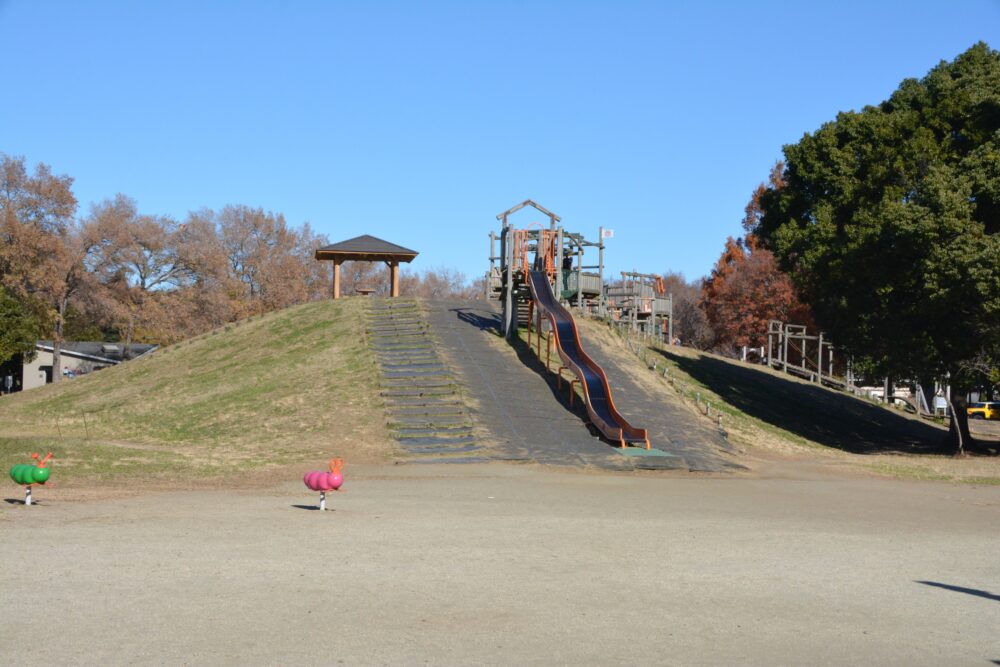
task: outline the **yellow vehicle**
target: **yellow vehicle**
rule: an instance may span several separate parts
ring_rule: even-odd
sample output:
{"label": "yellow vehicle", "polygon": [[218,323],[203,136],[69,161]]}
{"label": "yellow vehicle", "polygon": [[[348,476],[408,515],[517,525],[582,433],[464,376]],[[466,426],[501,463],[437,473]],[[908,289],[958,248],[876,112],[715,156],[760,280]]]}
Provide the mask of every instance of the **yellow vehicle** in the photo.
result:
{"label": "yellow vehicle", "polygon": [[993,402],[978,402],[969,404],[967,408],[967,413],[970,419],[985,419],[1000,420],[1000,402],[995,401]]}

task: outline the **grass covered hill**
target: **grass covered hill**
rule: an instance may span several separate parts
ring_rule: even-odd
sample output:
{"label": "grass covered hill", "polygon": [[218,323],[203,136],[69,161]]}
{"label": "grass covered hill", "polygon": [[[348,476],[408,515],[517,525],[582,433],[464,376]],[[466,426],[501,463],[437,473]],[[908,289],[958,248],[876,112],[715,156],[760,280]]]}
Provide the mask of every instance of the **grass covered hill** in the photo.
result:
{"label": "grass covered hill", "polygon": [[149,474],[167,479],[201,477],[300,462],[317,463],[335,455],[358,461],[380,460],[390,452],[375,382],[374,363],[364,340],[363,299],[345,299],[307,304],[235,323],[163,349],[145,358],[78,378],[0,399],[0,456],[7,465],[26,461],[30,451],[54,451],[57,477],[119,477],[124,473]]}
{"label": "grass covered hill", "polygon": [[[1000,484],[1000,458],[988,453],[963,459],[952,458],[953,449],[946,441],[947,427],[939,422],[929,421],[846,393],[830,389],[754,364],[745,363],[689,348],[648,345],[634,339],[625,339],[605,323],[581,318],[580,325],[590,340],[603,346],[612,355],[616,350],[619,362],[650,394],[661,393],[680,399],[705,419],[716,422],[720,419],[733,444],[769,459],[773,455],[808,459],[894,477]],[[973,425],[981,449],[988,452],[1000,451],[1000,424],[982,422]]]}

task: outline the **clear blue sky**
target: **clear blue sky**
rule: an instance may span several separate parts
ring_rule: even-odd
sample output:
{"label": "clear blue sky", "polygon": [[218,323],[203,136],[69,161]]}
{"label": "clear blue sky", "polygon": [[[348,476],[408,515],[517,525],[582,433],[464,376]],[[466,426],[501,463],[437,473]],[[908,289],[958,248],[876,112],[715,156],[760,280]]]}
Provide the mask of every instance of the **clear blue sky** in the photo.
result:
{"label": "clear blue sky", "polygon": [[[606,255],[610,270],[681,271],[691,279],[709,272],[727,235],[738,235],[745,202],[780,154],[780,148],[843,111],[882,101],[904,77],[918,76],[980,40],[1000,49],[1000,1],[956,2],[474,2],[57,2],[0,0],[0,150],[73,176],[83,215],[92,203],[122,192],[136,199],[144,212],[184,217],[189,210],[239,203],[282,212],[295,226],[307,221],[336,242],[366,232],[421,251],[413,267],[452,266],[471,276],[483,273],[495,214],[529,197],[561,215],[567,229],[595,236],[600,225],[616,230]],[[526,225],[538,217],[524,214],[516,220]]]}

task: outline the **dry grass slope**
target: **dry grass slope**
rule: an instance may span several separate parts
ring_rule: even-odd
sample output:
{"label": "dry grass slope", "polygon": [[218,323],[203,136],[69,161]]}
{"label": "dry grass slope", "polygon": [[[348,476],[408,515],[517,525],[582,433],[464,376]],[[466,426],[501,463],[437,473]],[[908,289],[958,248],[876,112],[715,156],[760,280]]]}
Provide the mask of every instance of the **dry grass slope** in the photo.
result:
{"label": "dry grass slope", "polygon": [[[945,441],[945,427],[864,400],[761,367],[686,348],[639,345],[640,355],[634,353],[636,341],[627,342],[604,323],[583,319],[580,326],[609,349],[617,349],[621,359],[632,358],[633,375],[653,391],[665,385],[703,415],[709,403],[714,419],[720,415],[733,443],[756,452],[823,460],[838,465],[893,477],[1000,485],[1000,458],[986,455],[956,461]],[[986,446],[1000,447],[996,433],[983,429],[978,435]]]}
{"label": "dry grass slope", "polygon": [[391,452],[375,382],[374,362],[365,344],[361,299],[346,299],[305,304],[230,325],[161,350],[146,358],[0,401],[0,457],[14,463],[36,450],[55,451],[59,478],[123,478],[152,476],[162,480],[198,479],[308,461],[314,463],[336,454],[357,461],[378,461]]}

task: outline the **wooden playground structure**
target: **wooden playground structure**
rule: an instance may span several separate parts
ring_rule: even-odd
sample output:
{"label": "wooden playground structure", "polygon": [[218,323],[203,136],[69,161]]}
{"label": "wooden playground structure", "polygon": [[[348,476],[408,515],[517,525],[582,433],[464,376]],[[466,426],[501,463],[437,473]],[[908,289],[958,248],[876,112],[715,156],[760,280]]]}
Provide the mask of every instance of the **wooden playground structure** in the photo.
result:
{"label": "wooden playground structure", "polygon": [[[506,338],[513,340],[521,323],[527,327],[529,349],[534,329],[537,353],[541,360],[542,337],[546,338],[546,367],[551,370],[552,351],[555,350],[561,362],[557,372],[560,388],[564,370],[575,376],[570,383],[570,405],[573,401],[575,387],[580,386],[589,420],[603,437],[624,449],[637,446],[651,450],[646,430],[632,426],[616,409],[607,378],[603,370],[583,349],[574,317],[564,304],[575,300],[578,307],[601,307],[603,298],[603,241],[596,243],[588,241],[580,234],[568,233],[559,225],[560,217],[529,199],[497,216],[503,225],[499,237],[491,231],[489,288],[502,302],[502,331]],[[509,222],[509,215],[527,206],[549,217],[548,229],[537,222],[524,229],[516,229]],[[585,247],[598,247],[599,259],[597,267],[585,267],[582,262]],[[597,280],[588,286],[584,269],[598,268]],[[495,256],[496,240],[500,241],[500,254]]]}
{"label": "wooden playground structure", "polygon": [[[560,282],[558,293],[559,300],[594,313],[600,309],[603,297],[604,269],[603,227],[599,231],[597,242],[587,240],[583,234],[567,231],[560,225],[561,217],[530,200],[526,200],[496,216],[502,227],[500,235],[494,231],[490,231],[490,268],[487,274],[487,298],[501,299],[504,292],[504,266],[510,266],[514,274],[533,269],[546,271],[551,280]],[[509,223],[509,216],[527,207],[534,209],[548,218],[548,228],[536,221],[524,229],[514,229]],[[598,252],[597,264],[584,265],[585,250],[594,247]],[[544,249],[538,256],[538,248]]]}
{"label": "wooden playground structure", "polygon": [[[773,369],[834,389],[843,391],[885,404],[898,404],[923,417],[945,416],[949,410],[950,390],[945,378],[935,381],[934,386],[923,387],[919,382],[908,382],[909,386],[897,386],[888,378],[881,378],[881,387],[860,386],[850,357],[837,359],[835,355],[836,346],[821,332],[809,333],[806,325],[788,323],[771,319],[768,323],[767,347],[759,350],[761,362]],[[743,360],[747,362],[747,350],[744,349]]]}
{"label": "wooden playground structure", "polygon": [[810,335],[805,325],[787,323],[771,319],[768,323],[767,340],[767,353],[763,360],[771,367],[807,380],[839,389],[848,389],[851,385],[850,371],[846,376],[837,377],[834,373],[834,346],[829,340],[825,340],[822,332]]}
{"label": "wooden playground structure", "polygon": [[606,311],[601,315],[608,318],[616,325],[670,345],[674,341],[673,330],[673,296],[666,292],[662,276],[655,274],[646,274],[633,272],[621,272],[621,280],[619,284],[606,286],[604,290],[605,295]]}
{"label": "wooden playground structure", "polygon": [[[525,201],[495,216],[501,223],[501,232],[490,231],[490,267],[486,277],[486,298],[503,301],[504,331],[508,338],[527,314],[523,305],[530,301],[521,276],[532,270],[544,271],[553,285],[559,302],[587,314],[607,319],[616,325],[669,344],[673,339],[673,295],[665,293],[662,276],[635,272],[621,272],[621,281],[614,284],[605,284],[605,227],[598,227],[598,241],[588,240],[583,234],[569,231],[559,224],[563,219],[530,199]],[[529,207],[548,217],[548,226],[536,222],[523,229],[515,229],[508,220],[512,214]],[[585,264],[587,249],[597,249],[597,264]],[[507,290],[507,266],[510,270],[511,289]]]}
{"label": "wooden playground structure", "polygon": [[[545,366],[551,370],[552,352],[556,350],[562,364],[557,370],[560,387],[564,370],[576,376],[570,383],[571,399],[574,386],[581,386],[590,421],[604,437],[623,446],[649,444],[644,431],[631,426],[616,410],[603,370],[582,350],[571,307],[579,314],[600,317],[624,333],[669,345],[680,343],[674,338],[673,295],[667,292],[661,275],[622,270],[620,279],[606,284],[605,238],[612,235],[600,226],[596,243],[582,234],[565,230],[560,216],[529,199],[497,215],[502,230],[490,232],[489,270],[485,278],[487,298],[501,301],[503,335],[508,339],[516,338],[519,327],[527,326],[529,346],[534,337],[537,354],[542,359],[542,342],[545,338]],[[904,404],[922,417],[938,414],[939,395],[947,395],[947,384],[936,383],[933,394],[928,394],[915,382],[912,398],[884,378],[882,387],[858,386],[850,358],[843,356],[823,332],[810,332],[805,325],[774,320],[768,322],[766,347],[742,349],[742,361],[758,361],[771,368],[826,387],[866,397],[879,402]],[[534,222],[523,228],[514,228],[509,217],[527,207],[547,217],[547,224]],[[586,264],[586,250],[597,248],[597,264]]]}

